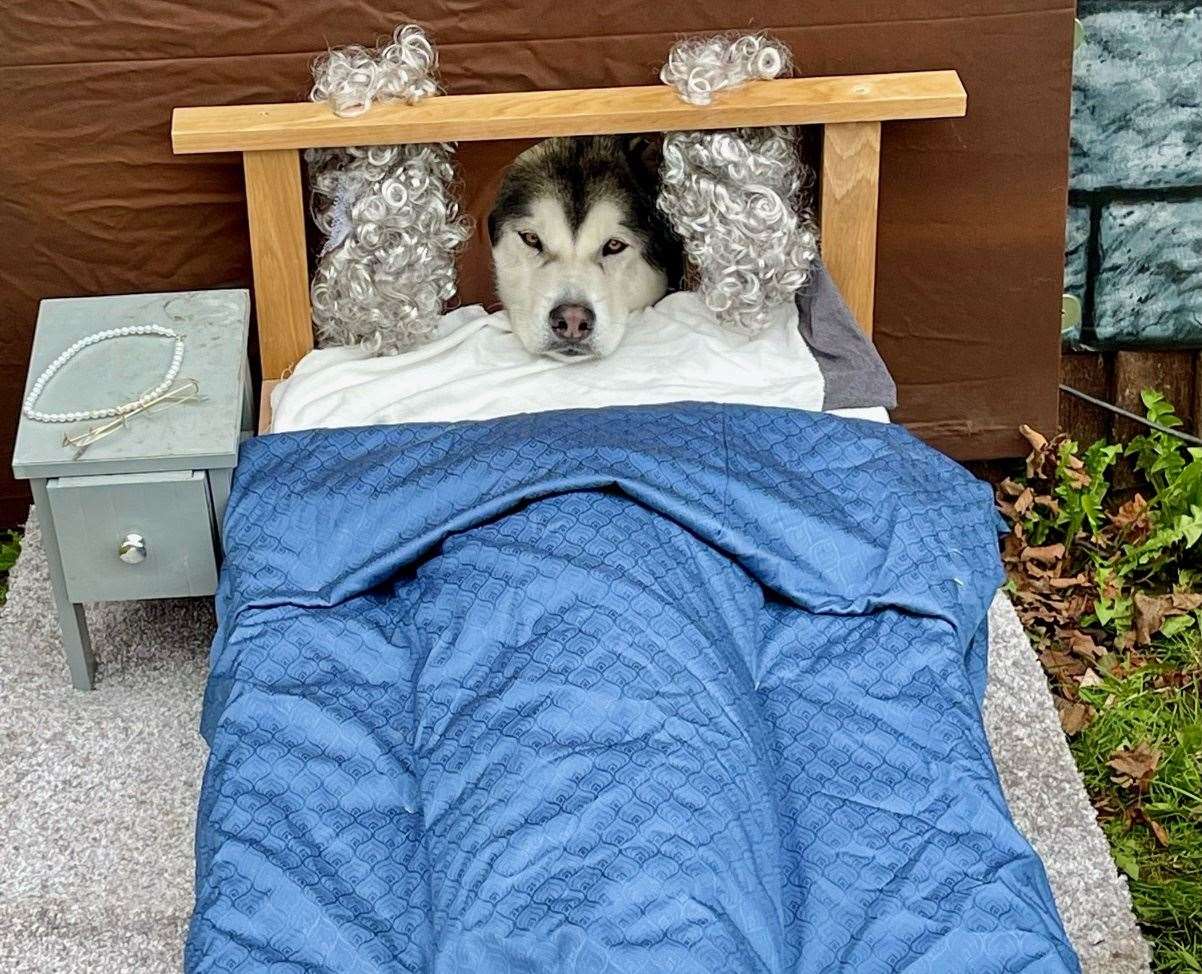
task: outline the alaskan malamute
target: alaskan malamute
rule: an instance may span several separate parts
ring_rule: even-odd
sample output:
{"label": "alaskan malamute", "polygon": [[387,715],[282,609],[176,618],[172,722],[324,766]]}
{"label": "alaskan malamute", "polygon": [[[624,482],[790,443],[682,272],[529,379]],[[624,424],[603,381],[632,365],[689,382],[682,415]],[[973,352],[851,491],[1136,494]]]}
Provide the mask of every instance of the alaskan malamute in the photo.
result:
{"label": "alaskan malamute", "polygon": [[533,146],[518,157],[507,172],[488,221],[498,293],[517,336],[530,352],[568,361],[605,356],[621,343],[630,313],[655,303],[672,287],[678,285],[682,258],[679,246],[655,206],[658,183],[650,142],[642,137],[553,138]]}

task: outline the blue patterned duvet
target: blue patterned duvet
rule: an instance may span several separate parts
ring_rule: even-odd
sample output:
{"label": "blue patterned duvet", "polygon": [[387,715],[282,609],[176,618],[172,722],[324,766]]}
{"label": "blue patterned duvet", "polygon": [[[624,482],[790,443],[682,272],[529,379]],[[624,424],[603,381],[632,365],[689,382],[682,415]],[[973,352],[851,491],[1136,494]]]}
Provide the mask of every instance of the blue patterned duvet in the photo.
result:
{"label": "blue patterned duvet", "polygon": [[1009,820],[981,725],[987,605],[1001,578],[989,489],[897,428],[780,409],[690,404],[541,414],[475,423],[381,427],[260,437],[245,445],[226,521],[227,552],[202,730],[212,749],[198,815],[196,905],[185,955],[190,972],[683,972],[1077,972],[1040,863]]}

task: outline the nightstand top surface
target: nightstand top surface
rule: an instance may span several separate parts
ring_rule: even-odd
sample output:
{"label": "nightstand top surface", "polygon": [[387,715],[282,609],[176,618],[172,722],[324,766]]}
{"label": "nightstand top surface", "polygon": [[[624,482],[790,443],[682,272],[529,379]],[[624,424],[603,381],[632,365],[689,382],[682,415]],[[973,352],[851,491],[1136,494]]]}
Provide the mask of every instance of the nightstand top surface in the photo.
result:
{"label": "nightstand top surface", "polygon": [[[63,446],[63,434],[80,434],[104,420],[44,424],[21,415],[12,465],[16,476],[24,478],[234,467],[242,422],[250,294],[245,290],[196,291],[45,300],[41,303],[23,400],[46,367],[75,341],[102,330],[135,325],[161,325],[185,336],[183,362],[177,381],[197,379],[201,400],[133,416],[126,426],[89,446],[77,460],[73,448]],[[115,338],[86,347],[71,358],[48,383],[34,408],[53,413],[112,407],[134,399],[162,381],[175,345],[166,337],[139,335]]]}

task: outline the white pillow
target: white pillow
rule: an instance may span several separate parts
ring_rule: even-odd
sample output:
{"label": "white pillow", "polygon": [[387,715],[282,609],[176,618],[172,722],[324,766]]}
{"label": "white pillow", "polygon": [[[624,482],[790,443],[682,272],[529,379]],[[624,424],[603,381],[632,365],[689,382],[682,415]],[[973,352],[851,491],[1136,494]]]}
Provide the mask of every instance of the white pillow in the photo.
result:
{"label": "white pillow", "polygon": [[[529,354],[513,333],[503,311],[488,315],[480,305],[462,308],[445,315],[433,342],[398,356],[371,356],[360,348],[332,348],[310,352],[272,393],[273,432],[378,424],[472,420],[557,409],[699,401],[788,407],[819,411],[824,401],[824,375],[799,332],[796,306],[778,308],[778,321],[753,339],[723,329],[695,293],[678,291],[631,318],[623,344],[607,358],[570,364]],[[889,421],[883,408],[831,410],[842,415]]]}

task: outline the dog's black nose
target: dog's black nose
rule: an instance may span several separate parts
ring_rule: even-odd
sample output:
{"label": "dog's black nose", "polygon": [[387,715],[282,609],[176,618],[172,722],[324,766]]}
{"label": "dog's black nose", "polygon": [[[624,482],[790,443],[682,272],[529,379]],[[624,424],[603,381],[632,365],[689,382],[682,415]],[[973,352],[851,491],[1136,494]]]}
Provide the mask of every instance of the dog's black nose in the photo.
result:
{"label": "dog's black nose", "polygon": [[595,317],[593,310],[585,304],[565,303],[555,307],[549,314],[550,326],[557,337],[569,342],[581,342],[590,335],[594,325]]}

